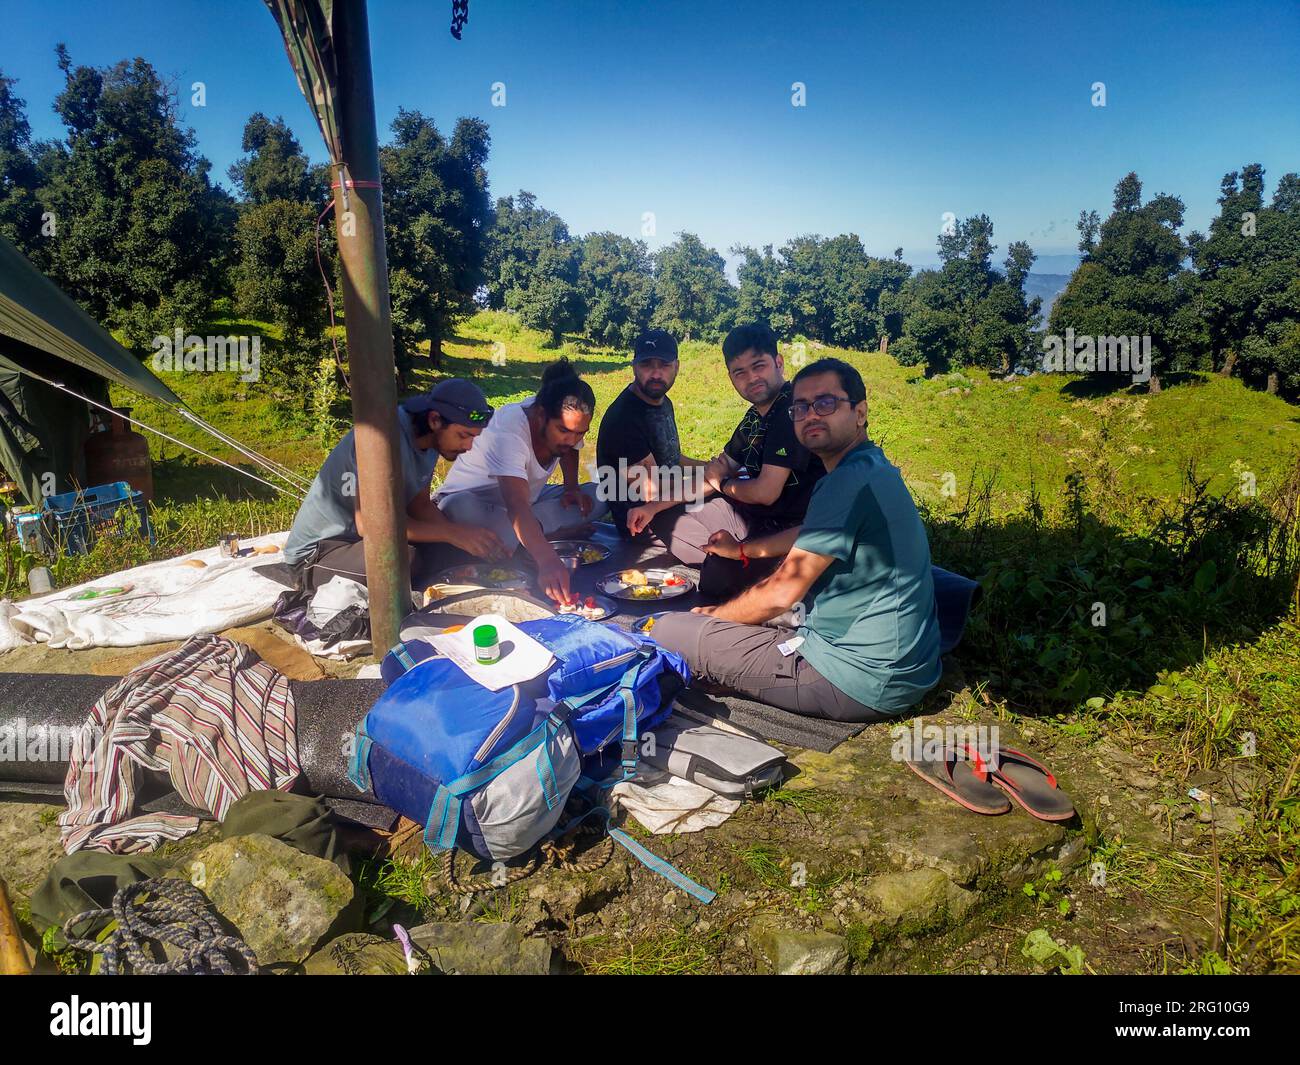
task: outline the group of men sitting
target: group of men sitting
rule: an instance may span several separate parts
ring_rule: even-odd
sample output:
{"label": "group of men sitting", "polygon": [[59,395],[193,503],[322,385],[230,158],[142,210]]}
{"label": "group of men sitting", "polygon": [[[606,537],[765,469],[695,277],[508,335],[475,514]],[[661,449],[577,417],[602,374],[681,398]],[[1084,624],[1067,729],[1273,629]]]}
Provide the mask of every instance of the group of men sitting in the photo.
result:
{"label": "group of men sitting", "polygon": [[[422,586],[440,569],[466,559],[504,560],[522,549],[533,559],[540,589],[557,602],[571,602],[570,575],[550,541],[584,533],[592,520],[608,516],[624,537],[658,544],[682,563],[699,567],[699,593],[716,604],[656,617],[652,638],[686,658],[693,675],[719,687],[798,714],[858,722],[885,720],[913,706],[940,678],[939,632],[928,542],[918,512],[898,470],[868,437],[866,389],[856,368],[828,357],[806,365],[788,382],[775,335],[763,324],[733,328],[721,346],[727,373],[737,393],[751,404],[722,452],[707,461],[683,455],[670,393],[679,371],[677,343],[662,329],[643,334],[633,346],[632,380],[605,412],[598,432],[596,478],[579,483],[579,452],[596,410],[595,395],[566,358],[547,366],[536,396],[492,411],[479,387],[465,380],[447,380],[400,406],[402,472],[413,585]],[[365,582],[363,536],[353,436],[349,432],[327,458],[293,524],[284,554],[305,588],[314,589],[338,574]],[[429,493],[438,458],[454,461],[438,493]],[[549,483],[558,465],[563,483]]]}

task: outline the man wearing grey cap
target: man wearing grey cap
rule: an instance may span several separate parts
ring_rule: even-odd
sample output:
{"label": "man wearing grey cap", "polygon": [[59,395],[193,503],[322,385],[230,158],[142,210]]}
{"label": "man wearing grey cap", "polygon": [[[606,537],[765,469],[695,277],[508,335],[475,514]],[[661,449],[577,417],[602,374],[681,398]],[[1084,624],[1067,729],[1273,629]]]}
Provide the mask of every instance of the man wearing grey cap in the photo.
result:
{"label": "man wearing grey cap", "polygon": [[[443,566],[456,563],[458,549],[478,558],[498,559],[507,553],[498,536],[490,529],[457,523],[443,514],[433,502],[429,490],[439,457],[451,461],[469,451],[494,414],[481,390],[469,381],[452,379],[438,383],[431,391],[406,400],[398,407],[399,443],[403,495],[406,500],[408,552],[413,587],[421,587]],[[338,574],[365,584],[364,531],[358,482],[354,430],[350,430],[331,451],[297,513],[284,549],[285,562],[296,571],[299,586],[312,592]]]}

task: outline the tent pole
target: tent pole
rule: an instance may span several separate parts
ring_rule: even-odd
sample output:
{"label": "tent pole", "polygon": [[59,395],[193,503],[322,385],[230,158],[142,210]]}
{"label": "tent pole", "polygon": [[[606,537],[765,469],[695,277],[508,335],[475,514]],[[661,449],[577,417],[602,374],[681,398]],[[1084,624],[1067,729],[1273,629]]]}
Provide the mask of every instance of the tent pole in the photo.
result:
{"label": "tent pole", "polygon": [[410,608],[410,584],[407,554],[406,519],[398,445],[397,402],[384,229],[368,23],[365,0],[340,0],[334,7],[336,55],[339,79],[339,124],[346,168],[334,168],[337,185],[348,179],[362,187],[334,189],[350,373],[373,652],[379,658],[398,642],[401,621]]}

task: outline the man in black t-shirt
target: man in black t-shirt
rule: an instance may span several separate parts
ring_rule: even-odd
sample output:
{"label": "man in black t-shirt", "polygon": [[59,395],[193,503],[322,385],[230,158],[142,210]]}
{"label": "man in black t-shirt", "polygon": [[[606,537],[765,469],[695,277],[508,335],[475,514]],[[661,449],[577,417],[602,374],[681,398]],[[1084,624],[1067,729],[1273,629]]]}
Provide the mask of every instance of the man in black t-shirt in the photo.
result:
{"label": "man in black t-shirt", "polygon": [[700,592],[710,596],[728,596],[767,575],[780,560],[731,560],[706,553],[710,537],[724,531],[741,541],[752,536],[764,536],[802,523],[814,484],[825,472],[821,462],[797,441],[790,413],[791,386],[783,379],[784,367],[774,334],[765,324],[736,326],[723,342],[723,353],[733,388],[752,404],[721,454],[705,467],[704,482],[713,497],[701,506],[675,506],[666,500],[637,506],[628,512],[627,525],[633,536],[649,526],[681,562],[701,566]]}
{"label": "man in black t-shirt", "polygon": [[672,401],[667,394],[678,375],[678,349],[675,339],[662,329],[648,331],[635,340],[632,366],[633,380],[605,410],[596,440],[598,496],[608,502],[615,524],[622,535],[629,536],[626,519],[629,508],[643,502],[678,495],[674,490],[686,480],[697,480],[702,488],[705,462],[682,456]]}

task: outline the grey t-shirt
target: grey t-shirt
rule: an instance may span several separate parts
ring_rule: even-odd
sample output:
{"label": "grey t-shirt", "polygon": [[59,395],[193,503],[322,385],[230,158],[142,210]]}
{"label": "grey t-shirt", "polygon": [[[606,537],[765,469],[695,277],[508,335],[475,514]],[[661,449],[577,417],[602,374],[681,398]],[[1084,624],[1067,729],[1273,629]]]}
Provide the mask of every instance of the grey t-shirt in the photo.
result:
{"label": "grey t-shirt", "polygon": [[[354,430],[349,430],[330,453],[314,480],[295,518],[284,548],[284,560],[291,565],[309,559],[319,541],[334,538],[357,538],[355,512],[358,495],[357,467]],[[436,448],[421,450],[416,446],[412,416],[400,405],[398,409],[399,437],[404,499],[407,505],[422,493],[428,494],[439,454]]]}

